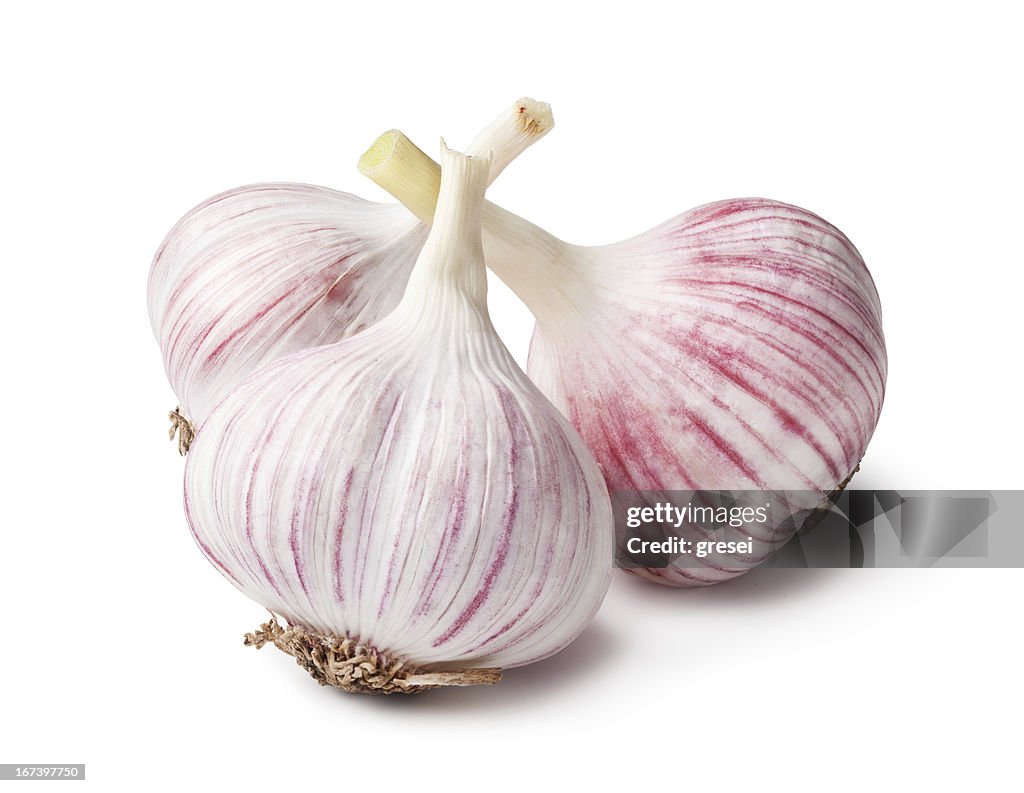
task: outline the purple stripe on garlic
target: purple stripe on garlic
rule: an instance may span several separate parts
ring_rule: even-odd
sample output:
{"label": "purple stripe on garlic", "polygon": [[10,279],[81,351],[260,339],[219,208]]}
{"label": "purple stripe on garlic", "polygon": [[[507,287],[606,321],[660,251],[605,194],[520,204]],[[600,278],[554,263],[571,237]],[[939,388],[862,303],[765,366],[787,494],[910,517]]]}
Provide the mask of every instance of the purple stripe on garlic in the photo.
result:
{"label": "purple stripe on garlic", "polygon": [[[600,605],[609,584],[613,539],[611,507],[600,470],[577,433],[520,369],[498,338],[488,316],[479,224],[489,161],[445,151],[437,216],[398,307],[373,327],[337,343],[291,354],[260,368],[228,394],[201,426],[185,466],[185,502],[189,524],[203,552],[246,595],[287,620],[290,631],[313,638],[311,646],[387,659],[383,684],[406,690],[453,681],[477,667],[513,667],[542,659],[564,648],[584,629]],[[283,645],[288,634],[274,628],[257,639]],[[436,673],[456,669],[451,679]]]}

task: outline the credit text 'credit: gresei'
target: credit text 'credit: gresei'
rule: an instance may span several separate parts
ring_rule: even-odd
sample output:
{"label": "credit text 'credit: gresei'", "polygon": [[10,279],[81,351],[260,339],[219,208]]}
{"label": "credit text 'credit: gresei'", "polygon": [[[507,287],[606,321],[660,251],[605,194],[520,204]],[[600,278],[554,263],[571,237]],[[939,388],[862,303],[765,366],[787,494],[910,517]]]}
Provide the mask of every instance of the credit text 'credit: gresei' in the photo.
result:
{"label": "credit text 'credit: gresei'", "polygon": [[753,554],[753,539],[749,537],[744,541],[699,541],[695,542],[681,538],[675,537],[657,541],[642,540],[637,537],[631,537],[625,547],[630,554],[670,554],[675,555],[690,554],[703,558],[713,553],[734,555],[741,554]]}

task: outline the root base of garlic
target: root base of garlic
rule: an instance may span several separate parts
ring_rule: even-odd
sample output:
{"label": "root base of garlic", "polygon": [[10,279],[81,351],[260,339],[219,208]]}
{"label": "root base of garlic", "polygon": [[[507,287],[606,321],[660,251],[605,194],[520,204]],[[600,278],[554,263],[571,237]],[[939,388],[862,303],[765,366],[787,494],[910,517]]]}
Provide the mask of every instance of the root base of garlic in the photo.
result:
{"label": "root base of garlic", "polygon": [[253,633],[246,633],[244,644],[259,649],[269,642],[292,657],[322,686],[330,685],[348,692],[368,694],[417,693],[438,687],[497,684],[501,678],[501,670],[494,668],[473,668],[460,670],[422,671],[400,660],[391,659],[374,649],[351,638],[341,639],[318,636],[294,627],[283,628],[275,619],[263,624]]}
{"label": "root base of garlic", "polygon": [[859,462],[846,478],[840,483],[837,486],[830,496],[830,498],[834,498],[843,492],[849,484],[852,479],[860,469],[860,464]]}
{"label": "root base of garlic", "polygon": [[168,433],[169,439],[173,441],[176,434],[178,438],[178,448],[180,456],[184,456],[187,454],[195,435],[194,426],[180,411],[180,406],[168,413],[168,417],[171,423]]}
{"label": "root base of garlic", "polygon": [[835,488],[827,497],[823,498],[817,509],[807,517],[797,532],[801,535],[806,535],[819,526],[830,513],[838,497],[847,487],[853,478],[860,470],[860,463],[858,463],[845,479],[841,482]]}

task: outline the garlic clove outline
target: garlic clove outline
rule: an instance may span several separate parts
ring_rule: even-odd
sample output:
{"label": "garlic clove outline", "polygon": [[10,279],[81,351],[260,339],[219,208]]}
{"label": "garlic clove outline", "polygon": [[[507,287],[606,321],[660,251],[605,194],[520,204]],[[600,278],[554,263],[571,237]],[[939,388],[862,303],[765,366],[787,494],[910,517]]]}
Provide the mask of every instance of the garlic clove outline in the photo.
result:
{"label": "garlic clove outline", "polygon": [[[887,361],[878,293],[859,252],[839,229],[809,211],[771,199],[745,198],[719,201],[690,210],[636,237],[606,246],[583,247],[567,244],[519,217],[488,202],[484,211],[484,247],[488,265],[526,304],[537,318],[527,370],[533,380],[581,433],[598,460],[611,491],[754,490],[786,492],[789,512],[814,509],[827,494],[844,486],[856,470],[879,419],[885,389]],[[410,181],[424,182],[437,164],[410,142],[404,149],[400,178],[392,178],[386,162],[362,171],[429,223],[430,197],[403,187]],[[627,570],[657,583],[686,587],[718,583],[750,570],[752,562],[712,557],[701,565]],[[775,531],[765,537],[759,562],[776,550],[791,534]]]}
{"label": "garlic clove outline", "polygon": [[214,565],[245,594],[288,622],[284,629],[273,620],[245,638],[253,647],[271,643],[292,655],[320,682],[363,693],[415,692],[431,686],[495,682],[497,669],[532,663],[560,651],[583,631],[599,607],[610,583],[613,539],[611,505],[601,473],[579,435],[519,368],[494,331],[488,315],[479,221],[490,161],[445,150],[436,218],[397,308],[371,328],[334,344],[297,352],[260,367],[219,402],[199,430],[185,465],[185,514],[198,545]]}
{"label": "garlic clove outline", "polygon": [[[300,349],[336,342],[369,327],[398,305],[409,273],[428,232],[403,206],[373,203],[351,194],[305,184],[265,183],[225,191],[192,209],[170,230],[154,257],[148,280],[148,312],[179,407],[170,413],[172,440],[177,433],[180,453],[186,453],[195,429],[228,391],[262,364]],[[525,98],[506,108],[470,146],[470,153],[493,153],[490,178],[495,178],[509,162],[554,127],[549,105]],[[434,202],[439,184],[439,172],[433,170],[425,186]],[[402,154],[381,146],[381,154],[396,158]]]}

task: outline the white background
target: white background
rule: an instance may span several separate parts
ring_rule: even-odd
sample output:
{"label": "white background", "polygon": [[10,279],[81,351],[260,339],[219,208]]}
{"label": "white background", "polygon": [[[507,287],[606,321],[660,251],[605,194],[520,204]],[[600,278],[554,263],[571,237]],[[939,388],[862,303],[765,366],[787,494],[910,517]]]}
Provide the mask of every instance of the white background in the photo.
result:
{"label": "white background", "polygon": [[[489,197],[571,241],[599,243],[632,235],[696,204],[730,196],[765,195],[805,206],[838,224],[861,249],[881,291],[890,359],[889,389],[881,423],[855,485],[862,488],[1019,488],[1024,486],[1020,408],[1022,141],[1020,20],[1007,4],[702,3],[692,7],[634,0],[605,9],[546,1],[499,4],[19,4],[0,11],[4,370],[2,456],[5,505],[0,568],[0,762],[86,762],[94,790],[174,789],[549,789],[558,786],[677,789],[1009,789],[1020,784],[1020,609],[1024,580],[1019,570],[759,571],[715,589],[677,592],[618,577],[593,627],[557,659],[510,673],[498,688],[433,693],[419,698],[361,698],[319,688],[282,653],[243,648],[240,636],[265,616],[217,574],[193,545],[181,509],[181,461],[166,438],[165,411],[174,404],[144,310],[149,261],[167,229],[194,203],[229,186],[263,180],[311,181],[385,200],[353,167],[376,134],[397,126],[429,149],[441,134],[456,148],[520,94],[552,102],[558,128],[503,175]],[[522,360],[530,315],[497,286],[490,297],[497,326]]]}

